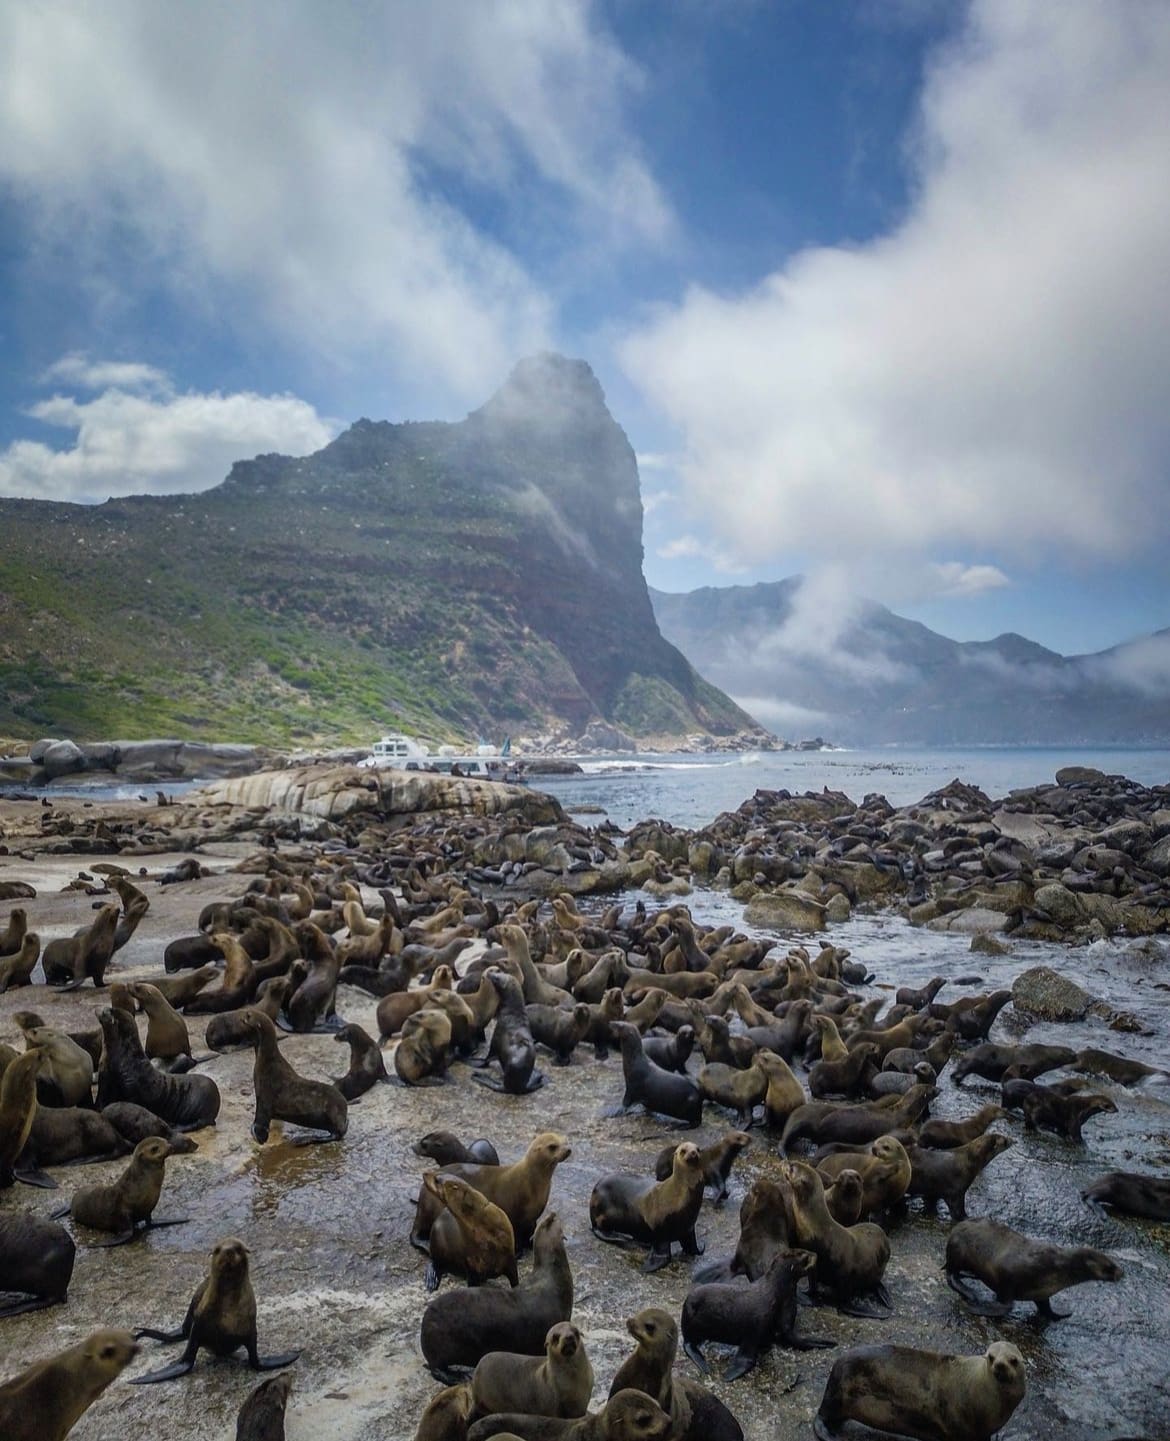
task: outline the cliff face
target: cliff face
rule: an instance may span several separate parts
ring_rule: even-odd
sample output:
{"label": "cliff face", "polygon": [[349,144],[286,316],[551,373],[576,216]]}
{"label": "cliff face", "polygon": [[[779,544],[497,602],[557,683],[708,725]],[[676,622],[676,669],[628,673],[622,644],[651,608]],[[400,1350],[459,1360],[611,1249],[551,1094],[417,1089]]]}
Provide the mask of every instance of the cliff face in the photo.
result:
{"label": "cliff face", "polygon": [[1065,657],[1019,635],[1006,634],[985,642],[957,642],[873,603],[863,604],[830,645],[813,645],[798,616],[799,577],[774,583],[698,590],[683,595],[651,592],[661,630],[708,676],[778,730],[817,730],[836,742],[858,745],[892,743],[935,745],[1038,744],[1166,744],[1170,739],[1170,629],[1095,655]]}
{"label": "cliff face", "polygon": [[318,454],[300,459],[269,455],[236,464],[221,487],[192,496],[134,497],[95,507],[0,501],[0,729],[16,734],[170,734],[270,741],[356,739],[399,725],[436,737],[564,726],[576,732],[598,717],[636,733],[733,732],[752,720],[701,678],[659,632],[642,574],[641,510],[635,457],[587,364],[547,354],[522,362],[489,402],[458,424],[358,422]]}

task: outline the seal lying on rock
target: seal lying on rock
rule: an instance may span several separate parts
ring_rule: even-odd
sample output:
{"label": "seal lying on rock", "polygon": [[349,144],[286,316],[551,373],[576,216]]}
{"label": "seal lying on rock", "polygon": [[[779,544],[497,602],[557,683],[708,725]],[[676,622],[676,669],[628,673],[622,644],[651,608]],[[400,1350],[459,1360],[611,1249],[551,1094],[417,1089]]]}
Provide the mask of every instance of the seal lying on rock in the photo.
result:
{"label": "seal lying on rock", "polygon": [[301,1350],[266,1358],[260,1358],[257,1348],[256,1303],[249,1275],[248,1251],[243,1242],[235,1238],[227,1238],[213,1247],[208,1274],[193,1294],[183,1325],[170,1333],[142,1327],[135,1334],[135,1339],[149,1337],[167,1343],[187,1341],[182,1358],[170,1366],[134,1379],[133,1384],[152,1384],[185,1375],[193,1369],[200,1349],[205,1347],[221,1358],[229,1356],[242,1347],[246,1348],[249,1364],[254,1371],[277,1369],[295,1362]]}
{"label": "seal lying on rock", "polygon": [[66,1300],[75,1260],[75,1245],[65,1228],[54,1221],[45,1220],[25,1212],[0,1213],[0,1289],[6,1292],[26,1295],[29,1299],[12,1301],[0,1307],[0,1317],[14,1316],[62,1303]]}
{"label": "seal lying on rock", "polygon": [[1005,1425],[1025,1395],[1026,1385],[1023,1358],[1015,1346],[1001,1341],[991,1344],[981,1356],[957,1356],[895,1345],[865,1346],[851,1349],[834,1363],[812,1428],[821,1441],[837,1441],[840,1427],[849,1421],[920,1441],[988,1441]]}
{"label": "seal lying on rock", "polygon": [[[1067,1248],[1034,1240],[997,1221],[985,1218],[961,1222],[948,1235],[945,1265],[947,1284],[982,1315],[1006,1316],[1016,1300],[1033,1301],[1039,1315],[1047,1319],[1063,1319],[1072,1313],[1055,1311],[1049,1302],[1052,1295],[1069,1287],[1091,1281],[1118,1281],[1125,1275],[1121,1267],[1107,1254],[1089,1247]],[[961,1279],[972,1275],[991,1289],[999,1304],[993,1307],[978,1301]]]}
{"label": "seal lying on rock", "polygon": [[1083,1200],[1096,1207],[1112,1207],[1123,1214],[1160,1221],[1170,1221],[1170,1179],[1113,1170],[1100,1177],[1081,1193]]}

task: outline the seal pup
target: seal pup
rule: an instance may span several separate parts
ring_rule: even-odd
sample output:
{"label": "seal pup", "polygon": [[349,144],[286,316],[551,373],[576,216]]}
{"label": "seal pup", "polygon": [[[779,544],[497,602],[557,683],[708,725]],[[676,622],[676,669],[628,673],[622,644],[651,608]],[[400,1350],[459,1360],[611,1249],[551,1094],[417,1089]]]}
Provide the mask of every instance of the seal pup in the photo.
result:
{"label": "seal pup", "polygon": [[640,1391],[623,1390],[609,1400],[600,1413],[587,1413],[578,1419],[562,1419],[515,1412],[498,1413],[478,1420],[467,1430],[466,1441],[489,1441],[493,1437],[512,1437],[519,1441],[664,1441],[671,1431],[671,1419],[657,1403]]}
{"label": "seal pup", "polygon": [[[443,1167],[441,1174],[457,1176],[471,1185],[504,1211],[512,1224],[518,1248],[527,1245],[532,1237],[537,1221],[547,1205],[554,1169],[572,1154],[565,1137],[554,1132],[542,1132],[535,1137],[521,1160],[506,1166],[462,1163]],[[417,1249],[426,1250],[432,1225],[442,1209],[442,1203],[433,1192],[424,1187],[420,1191],[410,1241]]]}
{"label": "seal pup", "polygon": [[723,1376],[730,1382],[750,1372],[773,1339],[796,1350],[831,1348],[836,1344],[828,1338],[796,1335],[797,1289],[800,1280],[814,1269],[818,1260],[811,1252],[796,1250],[776,1253],[765,1275],[747,1285],[731,1282],[693,1285],[687,1294],[680,1317],[684,1351],[705,1375],[711,1371],[700,1347],[707,1340],[736,1346],[736,1352]]}
{"label": "seal pup", "polygon": [[44,1025],[22,1028],[27,1049],[36,1051],[39,1061],[37,1076],[38,1098],[42,1104],[71,1107],[92,1102],[94,1068],[91,1054],[62,1032]]}
{"label": "seal pup", "polygon": [[285,1413],[293,1382],[293,1372],[287,1371],[263,1379],[245,1400],[237,1416],[236,1441],[285,1441]]}
{"label": "seal pup", "polygon": [[345,1136],[348,1123],[347,1102],[335,1085],[302,1077],[280,1053],[274,1024],[264,1013],[254,1009],[242,1022],[252,1036],[256,1051],[253,1073],[255,1097],[255,1114],[251,1132],[258,1143],[263,1144],[268,1140],[271,1120],[276,1119],[326,1133],[324,1137],[305,1137],[307,1141],[339,1141]]}
{"label": "seal pup", "polygon": [[545,1338],[545,1356],[540,1358],[518,1353],[494,1351],[487,1354],[477,1364],[471,1380],[472,1397],[476,1410],[482,1414],[498,1414],[507,1406],[515,1406],[522,1414],[569,1418],[585,1416],[595,1378],[580,1332],[571,1322],[559,1322],[549,1328]]}
{"label": "seal pup", "polygon": [[[986,1218],[961,1222],[949,1233],[944,1266],[948,1285],[981,1315],[1000,1316],[1008,1314],[1017,1299],[1035,1303],[1037,1316],[1048,1320],[1068,1318],[1071,1312],[1058,1312],[1051,1306],[1050,1297],[1069,1287],[1091,1281],[1117,1282],[1125,1275],[1120,1265],[1102,1251],[1087,1247],[1068,1248],[1034,1240],[997,1221]],[[994,1294],[998,1305],[982,1304],[963,1282],[964,1276],[972,1276],[985,1284]]]}
{"label": "seal pup", "polygon": [[627,1021],[613,1023],[610,1029],[618,1039],[621,1047],[625,1091],[619,1111],[624,1111],[641,1102],[647,1110],[682,1121],[689,1130],[702,1122],[703,1095],[695,1081],[688,1076],[665,1070],[653,1063],[644,1053],[641,1037],[636,1027]]}
{"label": "seal pup", "polygon": [[55,938],[46,944],[42,958],[42,966],[47,984],[63,991],[75,990],[91,978],[95,988],[103,988],[105,970],[114,952],[114,944],[121,907],[117,902],[102,907],[91,924],[68,938]]}
{"label": "seal pup", "polygon": [[394,1053],[394,1069],[400,1081],[409,1086],[434,1085],[442,1084],[447,1071],[448,1055],[452,1041],[452,1026],[449,1018],[443,1011],[429,1006],[416,1011],[405,1020]]}
{"label": "seal pup", "polygon": [[170,1366],[134,1379],[133,1384],[151,1384],[177,1378],[190,1372],[194,1367],[199,1349],[206,1348],[221,1357],[228,1357],[243,1346],[247,1352],[249,1365],[255,1371],[280,1369],[299,1358],[300,1350],[266,1358],[259,1357],[257,1346],[256,1303],[249,1275],[248,1249],[238,1238],[225,1238],[212,1249],[208,1273],[194,1292],[182,1327],[170,1333],[142,1327],[135,1334],[135,1340],[147,1337],[168,1343],[186,1340],[183,1356]]}
{"label": "seal pup", "polygon": [[462,1144],[454,1133],[447,1131],[438,1131],[428,1133],[415,1142],[412,1149],[416,1155],[432,1159],[440,1166],[465,1163],[499,1165],[499,1157],[494,1146],[487,1139],[480,1138],[467,1145]]}
{"label": "seal pup", "polygon": [[463,1275],[472,1287],[500,1275],[506,1276],[513,1287],[519,1285],[513,1227],[506,1213],[462,1179],[437,1172],[426,1172],[422,1184],[437,1196],[445,1206],[432,1225],[429,1237],[429,1259],[425,1275],[427,1291],[436,1291],[444,1273],[449,1271]]}
{"label": "seal pup", "polygon": [[57,1183],[40,1173],[16,1168],[17,1159],[21,1156],[30,1135],[37,1107],[36,1078],[39,1060],[36,1050],[25,1052],[7,1065],[0,1080],[0,1189],[10,1187],[16,1179],[53,1189]]}
{"label": "seal pup", "polygon": [[32,932],[26,932],[17,950],[0,957],[0,995],[8,990],[32,986],[32,973],[38,960],[40,948],[39,934]]}
{"label": "seal pup", "polygon": [[191,1136],[177,1131],[147,1109],[131,1102],[114,1102],[106,1105],[100,1113],[103,1119],[110,1123],[127,1144],[125,1149],[129,1151],[140,1141],[150,1136],[160,1136],[169,1142],[172,1155],[195,1153],[198,1148]]}
{"label": "seal pup", "polygon": [[113,1124],[99,1112],[83,1107],[49,1107],[38,1104],[33,1119],[33,1123],[21,1159],[21,1166],[40,1167],[106,1159],[127,1154],[132,1148]]}
{"label": "seal pup", "polygon": [[656,1272],[670,1262],[673,1242],[678,1241],[684,1255],[701,1256],[703,1248],[696,1238],[695,1226],[703,1198],[704,1176],[698,1147],[689,1142],[676,1146],[671,1174],[665,1181],[611,1174],[596,1184],[590,1197],[589,1210],[591,1228],[600,1240],[619,1242],[628,1238],[651,1247],[642,1268],[644,1273]]}
{"label": "seal pup", "polygon": [[989,1132],[961,1146],[948,1150],[933,1150],[912,1145],[906,1147],[912,1170],[911,1181],[905,1194],[923,1198],[926,1211],[935,1211],[939,1200],[945,1201],[952,1221],[966,1220],[965,1199],[967,1192],[983,1169],[997,1156],[1014,1144],[1010,1137],[997,1133]]}
{"label": "seal pup", "polygon": [[110,1247],[123,1244],[133,1239],[139,1229],[184,1224],[188,1218],[154,1219],[153,1212],[158,1203],[165,1176],[165,1163],[173,1151],[168,1141],[159,1137],[150,1137],[138,1143],[127,1168],[112,1184],[84,1187],[75,1192],[69,1205],[54,1213],[55,1218],[71,1213],[75,1222],[91,1229],[112,1233],[112,1238],[96,1245]]}
{"label": "seal pup", "polygon": [[592,1018],[589,1005],[578,1002],[571,1010],[539,1004],[528,1004],[525,1009],[534,1040],[554,1053],[554,1064],[565,1067],[570,1063],[574,1049],[583,1039],[589,1030]]}
{"label": "seal pup", "polygon": [[548,1329],[557,1322],[571,1320],[574,1297],[573,1280],[565,1246],[564,1230],[556,1212],[542,1216],[533,1236],[533,1269],[511,1290],[493,1287],[453,1290],[438,1295],[425,1307],[420,1328],[420,1343],[425,1362],[436,1378],[450,1384],[457,1379],[457,1370],[473,1368],[491,1349],[541,1355]]}
{"label": "seal pup", "polygon": [[0,1291],[25,1295],[28,1299],[11,1301],[0,1306],[0,1317],[8,1317],[43,1309],[66,1301],[75,1261],[75,1245],[65,1228],[54,1221],[46,1220],[24,1212],[0,1212]]}
{"label": "seal pup", "polygon": [[144,982],[132,982],[129,986],[130,995],[147,1017],[147,1031],[144,1043],[144,1050],[149,1058],[172,1063],[186,1061],[186,1070],[194,1063],[186,1022],[154,985]]}
{"label": "seal pup", "polygon": [[1111,1171],[1099,1177],[1081,1193],[1082,1199],[1097,1210],[1110,1206],[1125,1215],[1160,1221],[1170,1221],[1170,1179],[1120,1171]]}
{"label": "seal pup", "polygon": [[6,1441],[63,1441],[77,1421],[134,1358],[140,1349],[128,1331],[99,1330],[75,1345],[36,1362],[0,1386],[0,1433]]}
{"label": "seal pup", "polygon": [[980,1356],[959,1356],[894,1345],[854,1347],[834,1362],[812,1429],[820,1441],[838,1441],[840,1429],[848,1420],[919,1441],[989,1441],[1008,1421],[1025,1395],[1026,1381],[1023,1359],[1016,1346],[997,1340]]}
{"label": "seal pup", "polygon": [[353,1102],[381,1081],[389,1082],[389,1078],[379,1046],[360,1025],[349,1023],[341,1027],[334,1035],[335,1042],[348,1044],[350,1048],[350,1059],[349,1068],[345,1076],[333,1079],[333,1083],[349,1103]]}
{"label": "seal pup", "polygon": [[466,1441],[469,1419],[474,1410],[470,1384],[461,1383],[447,1386],[431,1398],[424,1410],[415,1433],[414,1441]]}
{"label": "seal pup", "polygon": [[675,1441],[744,1441],[742,1428],[735,1417],[722,1402],[703,1386],[672,1373],[678,1342],[678,1326],[670,1314],[660,1308],[648,1308],[627,1319],[627,1328],[635,1342],[635,1350],[622,1364],[615,1375],[609,1394],[611,1399],[626,1390],[640,1391],[654,1400],[671,1419],[671,1434]]}

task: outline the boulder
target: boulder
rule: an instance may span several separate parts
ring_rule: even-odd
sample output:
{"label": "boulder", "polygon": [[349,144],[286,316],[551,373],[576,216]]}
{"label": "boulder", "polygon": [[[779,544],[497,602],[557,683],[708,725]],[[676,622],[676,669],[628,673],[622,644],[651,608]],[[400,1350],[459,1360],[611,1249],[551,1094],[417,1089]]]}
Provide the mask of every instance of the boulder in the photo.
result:
{"label": "boulder", "polygon": [[48,780],[78,773],[85,769],[85,757],[79,746],[69,739],[51,742],[40,756],[40,763]]}
{"label": "boulder", "polygon": [[1067,787],[1075,785],[1103,783],[1106,779],[1105,773],[1096,768],[1080,766],[1069,766],[1057,770],[1055,777],[1058,786]]}
{"label": "boulder", "polygon": [[1161,877],[1170,877],[1170,833],[1156,842],[1149,850],[1143,859],[1142,863],[1145,868]]}
{"label": "boulder", "polygon": [[834,924],[847,922],[851,916],[851,907],[848,897],[842,893],[837,893],[830,897],[825,906],[825,918],[827,922]]}
{"label": "boulder", "polygon": [[966,935],[976,935],[982,933],[1002,932],[1007,922],[1007,917],[1004,913],[977,906],[971,906],[964,909],[941,915],[928,923],[927,928],[935,931]]}
{"label": "boulder", "polygon": [[1067,928],[1075,926],[1083,922],[1086,917],[1080,898],[1061,883],[1055,882],[1037,888],[1033,902],[1037,908],[1044,911],[1056,925]]}
{"label": "boulder", "polygon": [[1010,954],[1011,947],[988,932],[980,932],[973,936],[970,947],[972,953],[995,957],[1002,957]]}
{"label": "boulder", "polygon": [[779,891],[754,895],[745,908],[744,919],[750,925],[775,929],[811,932],[826,929],[825,907],[809,895],[799,891]]}
{"label": "boulder", "polygon": [[1012,997],[1015,1008],[1038,1018],[1055,1022],[1081,1020],[1096,1003],[1095,998],[1074,982],[1046,966],[1036,966],[1017,976],[1012,987]]}

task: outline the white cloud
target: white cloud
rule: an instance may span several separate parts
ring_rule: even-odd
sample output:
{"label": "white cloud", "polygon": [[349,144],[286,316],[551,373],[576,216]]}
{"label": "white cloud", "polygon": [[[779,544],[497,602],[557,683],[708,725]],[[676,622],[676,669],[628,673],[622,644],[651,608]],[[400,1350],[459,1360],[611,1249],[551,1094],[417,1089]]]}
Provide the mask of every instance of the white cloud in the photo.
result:
{"label": "white cloud", "polygon": [[151,365],[139,362],[92,361],[82,352],[71,352],[47,368],[40,379],[45,383],[59,382],[85,389],[100,389],[111,387],[129,390],[170,388],[169,378],[166,373]]}
{"label": "white cloud", "polygon": [[811,739],[816,728],[832,722],[835,718],[826,713],[769,697],[736,695],[732,697],[739,706],[779,735],[785,735],[789,738]]}
{"label": "white cloud", "polygon": [[412,378],[431,377],[458,397],[479,400],[519,353],[540,348],[555,327],[550,301],[505,240],[489,238],[478,216],[505,213],[495,234],[547,232],[559,251],[658,241],[671,229],[671,213],[626,127],[624,113],[642,78],[595,19],[589,0],[435,0],[323,6],[308,0],[209,1],[188,7],[116,0],[89,7],[47,0],[42,4],[0,6],[0,179],[53,239],[91,237],[90,265],[100,272],[107,238],[127,246],[153,284],[165,279],[195,305],[232,307],[245,325],[261,316],[322,353]]}
{"label": "white cloud", "polygon": [[21,439],[0,453],[0,496],[82,501],[140,493],[184,493],[204,490],[221,482],[235,460],[267,451],[301,456],[322,448],[337,431],[310,404],[292,395],[174,393],[166,376],[152,367],[129,363],[82,362],[70,357],[50,369],[59,376],[72,368],[80,384],[96,384],[94,377],[118,372],[145,392],[113,386],[84,401],[60,393],[33,406],[28,414],[47,425],[76,432],[72,445],[58,450],[39,442]]}
{"label": "white cloud", "polygon": [[[915,182],[907,215],[891,232],[863,244],[809,249],[744,294],[722,295],[697,287],[630,333],[621,352],[628,374],[675,423],[684,441],[684,501],[710,525],[710,541],[755,564],[795,551],[815,557],[926,558],[958,549],[1028,561],[1039,551],[1117,557],[1165,542],[1170,514],[1170,289],[1165,280],[1170,228],[1170,7],[1139,0],[973,0],[965,32],[931,65],[922,102]],[[964,587],[1001,582],[991,566],[967,569]]]}
{"label": "white cloud", "polygon": [[1083,664],[1091,677],[1106,684],[1120,684],[1151,698],[1170,698],[1170,629],[1123,645],[1103,655],[1088,658]]}
{"label": "white cloud", "polygon": [[661,558],[667,560],[686,558],[693,558],[706,555],[706,549],[700,540],[692,535],[684,535],[666,542],[656,549],[656,554]]}
{"label": "white cloud", "polygon": [[650,491],[642,490],[642,502],[644,515],[648,517],[660,508],[673,502],[676,497],[674,491],[667,489],[659,489]]}
{"label": "white cloud", "polygon": [[934,563],[931,569],[938,582],[938,594],[945,597],[965,597],[978,595],[990,590],[1010,586],[1011,582],[1008,576],[996,566],[983,564],[971,565],[956,561]]}

